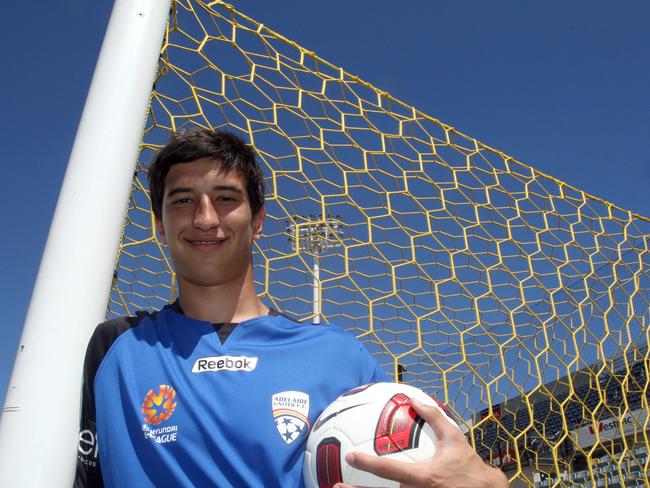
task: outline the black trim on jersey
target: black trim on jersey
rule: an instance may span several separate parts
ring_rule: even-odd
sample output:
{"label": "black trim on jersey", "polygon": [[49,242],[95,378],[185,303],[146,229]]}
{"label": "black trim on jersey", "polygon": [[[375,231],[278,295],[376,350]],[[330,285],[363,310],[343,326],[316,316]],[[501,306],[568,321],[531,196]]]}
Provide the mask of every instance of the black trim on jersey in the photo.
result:
{"label": "black trim on jersey", "polygon": [[[232,333],[238,324],[236,323],[229,322],[227,323],[213,323],[211,324],[217,334],[222,345],[223,345]],[[166,307],[182,315],[187,315],[183,312],[178,299]],[[297,320],[285,314],[273,309],[269,309],[268,316],[282,316],[294,322],[298,322]]]}
{"label": "black trim on jersey", "polygon": [[222,345],[223,345],[239,323],[212,323],[213,328],[217,334]]}
{"label": "black trim on jersey", "polygon": [[108,351],[121,334],[136,326],[147,316],[154,318],[158,313],[137,312],[135,317],[126,317],[110,320],[97,326],[88,344],[84,361],[79,440],[75,478],[73,488],[99,488],[104,487],[98,453],[98,443],[96,431],[96,410],[94,390],[94,382],[97,369]]}
{"label": "black trim on jersey", "polygon": [[[228,323],[213,323],[211,324],[217,334],[222,345],[223,345],[234,330],[239,324],[230,322]],[[294,322],[298,322],[297,321],[288,316],[277,311],[273,309],[269,309],[268,316],[282,316]],[[176,310],[182,313],[180,306],[177,306]]]}
{"label": "black trim on jersey", "polygon": [[274,309],[269,309],[268,315],[271,316],[281,316],[295,323],[300,323],[300,321],[282,312],[280,312]]}

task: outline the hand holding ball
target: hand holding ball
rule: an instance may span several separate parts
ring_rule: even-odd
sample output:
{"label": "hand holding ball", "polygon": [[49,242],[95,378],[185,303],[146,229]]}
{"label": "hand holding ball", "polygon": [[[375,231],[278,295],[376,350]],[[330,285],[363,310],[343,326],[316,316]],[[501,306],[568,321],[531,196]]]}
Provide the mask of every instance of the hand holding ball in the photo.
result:
{"label": "hand holding ball", "polygon": [[[306,488],[328,488],[339,482],[366,487],[398,488],[399,483],[379,478],[372,474],[352,467],[345,462],[345,454],[355,451],[410,462],[421,462],[431,460],[436,450],[436,438],[432,428],[411,408],[409,398],[415,398],[424,404],[440,408],[437,402],[419,389],[407,385],[394,383],[377,383],[360,387],[343,394],[325,409],[317,420],[308,438],[303,471]],[[456,425],[448,416],[449,423]]]}

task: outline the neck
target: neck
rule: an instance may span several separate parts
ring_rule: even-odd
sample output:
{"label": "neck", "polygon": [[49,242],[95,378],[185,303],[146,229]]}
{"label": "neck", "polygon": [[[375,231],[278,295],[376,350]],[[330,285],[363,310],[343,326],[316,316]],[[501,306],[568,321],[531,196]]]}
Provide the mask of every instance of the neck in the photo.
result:
{"label": "neck", "polygon": [[179,302],[183,311],[188,317],[213,323],[238,323],[256,317],[268,314],[269,309],[261,302],[256,293],[253,278],[252,267],[249,267],[248,272],[239,282],[230,282],[212,286],[205,286],[185,281],[179,281]]}

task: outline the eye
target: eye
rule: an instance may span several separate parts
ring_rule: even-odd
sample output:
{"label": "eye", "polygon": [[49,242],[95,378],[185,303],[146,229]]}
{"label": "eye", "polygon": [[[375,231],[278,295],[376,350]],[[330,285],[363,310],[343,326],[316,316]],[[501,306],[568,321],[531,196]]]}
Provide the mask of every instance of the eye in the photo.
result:
{"label": "eye", "polygon": [[173,201],[172,203],[175,205],[179,205],[191,203],[192,201],[191,199],[187,197],[182,197],[184,198],[179,198]]}
{"label": "eye", "polygon": [[222,202],[227,203],[236,201],[235,200],[235,198],[225,195],[223,195],[216,198],[216,199],[218,202]]}

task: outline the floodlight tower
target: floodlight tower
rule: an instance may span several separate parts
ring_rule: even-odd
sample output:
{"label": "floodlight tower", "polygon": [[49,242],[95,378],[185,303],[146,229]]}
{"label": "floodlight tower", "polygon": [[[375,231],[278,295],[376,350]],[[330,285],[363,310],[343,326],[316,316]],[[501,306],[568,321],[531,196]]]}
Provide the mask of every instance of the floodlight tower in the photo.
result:
{"label": "floodlight tower", "polygon": [[[318,325],[320,321],[322,309],[321,296],[320,265],[320,254],[327,250],[342,247],[343,232],[339,216],[333,217],[329,215],[325,217],[310,215],[309,217],[297,216],[289,223],[286,229],[289,241],[294,250],[305,251],[313,255],[313,312],[314,316],[313,324]],[[297,221],[305,221],[305,223],[297,223]]]}

